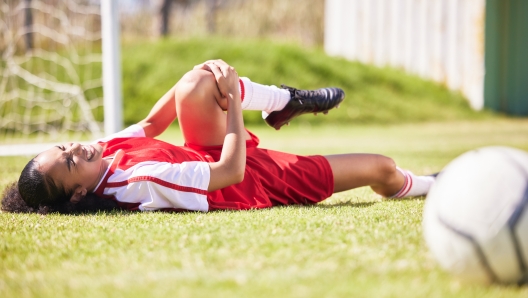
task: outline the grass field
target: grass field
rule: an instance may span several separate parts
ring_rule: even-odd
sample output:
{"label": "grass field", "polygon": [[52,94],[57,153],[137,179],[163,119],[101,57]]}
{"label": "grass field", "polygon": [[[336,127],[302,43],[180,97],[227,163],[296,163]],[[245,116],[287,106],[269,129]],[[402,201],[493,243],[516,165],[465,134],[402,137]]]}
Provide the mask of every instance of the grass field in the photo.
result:
{"label": "grass field", "polygon": [[[394,201],[383,200],[365,188],[337,194],[316,206],[298,206],[238,212],[186,213],[139,213],[119,212],[65,216],[53,214],[45,216],[0,213],[0,297],[103,297],[107,296],[118,297],[528,297],[528,287],[480,286],[462,284],[440,270],[429,254],[422,237],[421,218],[424,198]],[[255,127],[264,147],[305,154],[356,152],[372,152],[390,155],[401,166],[420,174],[436,172],[460,153],[478,147],[492,145],[506,145],[528,150],[528,119],[492,119],[486,120],[396,125],[342,126],[325,126],[293,125],[276,132],[269,128]],[[0,187],[15,179],[28,157],[0,157],[3,172],[0,176]],[[182,142],[175,127],[161,137],[176,143]]]}

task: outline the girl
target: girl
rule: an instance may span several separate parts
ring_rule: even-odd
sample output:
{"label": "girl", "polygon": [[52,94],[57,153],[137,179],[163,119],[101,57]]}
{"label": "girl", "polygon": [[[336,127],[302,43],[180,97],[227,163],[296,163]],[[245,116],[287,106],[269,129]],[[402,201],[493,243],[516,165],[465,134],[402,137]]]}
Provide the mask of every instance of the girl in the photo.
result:
{"label": "girl", "polygon": [[[139,123],[95,143],[88,145],[69,143],[57,146],[39,154],[26,165],[18,181],[7,187],[2,202],[2,210],[14,212],[66,212],[109,209],[118,207],[133,210],[184,210],[207,211],[223,209],[249,209],[291,204],[312,204],[322,201],[333,193],[368,185],[377,193],[385,197],[417,196],[426,194],[434,181],[434,177],[414,175],[407,171],[397,168],[393,160],[384,156],[372,154],[349,154],[322,156],[300,156],[259,148],[257,137],[243,127],[242,109],[262,110],[267,123],[277,129],[300,114],[324,112],[339,105],[345,96],[339,88],[326,88],[313,91],[299,90],[288,87],[263,86],[239,77],[234,68],[220,60],[211,60],[199,65],[183,76],[181,80],[157,102],[147,117]],[[176,146],[154,139],[168,127],[177,117],[185,142],[184,146]]]}

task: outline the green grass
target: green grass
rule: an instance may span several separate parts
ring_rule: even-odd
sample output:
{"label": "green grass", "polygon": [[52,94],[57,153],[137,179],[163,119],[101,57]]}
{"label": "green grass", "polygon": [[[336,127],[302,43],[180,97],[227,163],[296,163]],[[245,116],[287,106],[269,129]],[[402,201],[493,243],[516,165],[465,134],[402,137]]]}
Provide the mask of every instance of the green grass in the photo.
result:
{"label": "green grass", "polygon": [[[528,297],[528,287],[465,285],[439,269],[429,253],[422,238],[421,216],[424,198],[394,201],[383,200],[365,188],[337,194],[316,206],[294,206],[251,211],[199,213],[139,213],[117,212],[69,216],[59,215],[25,215],[0,213],[0,297],[106,297],[401,297]],[[481,146],[506,145],[528,150],[528,119],[495,119],[486,121],[461,121],[419,124],[389,125],[308,126],[304,123],[285,128],[278,132],[262,127],[252,128],[260,137],[264,147],[305,154],[355,152],[375,152],[392,156],[398,164],[420,174],[435,172],[462,152]],[[0,157],[3,172],[0,176],[0,187],[14,179],[27,161],[26,157]],[[180,144],[181,139],[174,127],[162,138]]]}
{"label": "green grass", "polygon": [[[207,60],[221,58],[235,67],[241,76],[246,76],[258,83],[274,85],[287,84],[295,87],[312,89],[329,86],[338,86],[345,90],[347,97],[340,109],[324,122],[359,124],[357,123],[392,123],[454,120],[484,118],[489,117],[489,113],[477,113],[471,110],[461,94],[451,91],[437,84],[392,68],[379,68],[339,58],[329,57],[321,49],[303,48],[297,45],[265,41],[254,41],[231,39],[209,38],[205,39],[168,39],[160,41],[125,42],[122,46],[123,74],[123,91],[125,112],[124,119],[127,124],[135,123],[145,116],[158,98],[174,85],[181,76],[195,65]],[[262,124],[259,114],[246,113],[246,122],[256,126]],[[318,118],[306,118],[300,121],[316,124],[323,122]]]}

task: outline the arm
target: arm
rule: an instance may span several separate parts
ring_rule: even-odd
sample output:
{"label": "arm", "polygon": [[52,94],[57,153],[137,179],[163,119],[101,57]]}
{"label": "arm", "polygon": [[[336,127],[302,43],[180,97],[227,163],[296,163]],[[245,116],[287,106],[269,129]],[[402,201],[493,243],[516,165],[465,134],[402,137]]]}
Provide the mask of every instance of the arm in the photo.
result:
{"label": "arm", "polygon": [[159,135],[166,130],[169,125],[176,119],[175,91],[176,86],[173,86],[167,93],[161,97],[153,107],[147,117],[138,123],[138,125],[142,126],[144,130],[146,137],[155,137]]}
{"label": "arm", "polygon": [[233,67],[229,66],[224,62],[219,60],[207,65],[215,76],[220,92],[227,102],[226,134],[224,139],[222,152],[219,162],[209,163],[211,171],[208,191],[213,191],[241,182],[244,176],[246,161],[246,134],[243,121],[240,94],[238,87],[238,75]]}

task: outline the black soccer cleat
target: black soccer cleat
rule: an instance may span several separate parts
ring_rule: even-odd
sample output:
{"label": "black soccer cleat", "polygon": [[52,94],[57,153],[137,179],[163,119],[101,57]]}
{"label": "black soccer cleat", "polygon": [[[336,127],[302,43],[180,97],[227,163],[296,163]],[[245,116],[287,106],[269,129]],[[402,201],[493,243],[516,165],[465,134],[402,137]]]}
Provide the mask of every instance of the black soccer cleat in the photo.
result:
{"label": "black soccer cleat", "polygon": [[345,94],[342,89],[333,87],[314,90],[300,90],[283,85],[281,85],[282,88],[287,90],[290,92],[291,98],[287,105],[281,111],[274,111],[265,118],[266,123],[278,130],[284,125],[289,123],[294,118],[300,115],[310,113],[322,113],[327,114],[329,110],[335,107],[337,108],[342,101],[344,100]]}

